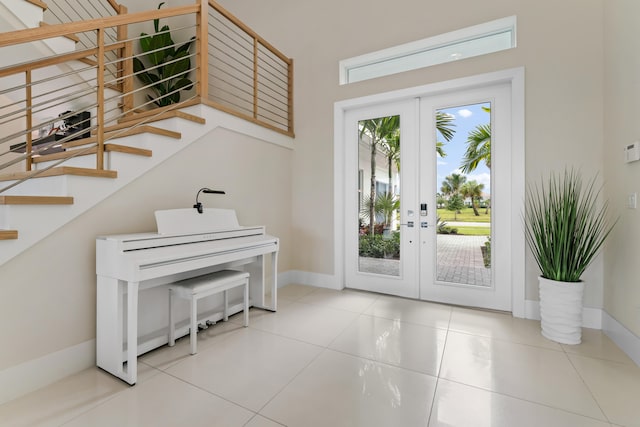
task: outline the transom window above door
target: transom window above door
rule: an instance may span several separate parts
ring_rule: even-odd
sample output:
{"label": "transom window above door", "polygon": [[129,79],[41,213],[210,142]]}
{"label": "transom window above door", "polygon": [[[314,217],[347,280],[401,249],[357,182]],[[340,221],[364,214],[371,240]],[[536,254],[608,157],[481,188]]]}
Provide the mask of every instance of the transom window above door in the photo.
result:
{"label": "transom window above door", "polygon": [[340,61],[340,84],[347,84],[439,64],[491,53],[516,47],[516,16],[512,16],[492,21],[393,47]]}

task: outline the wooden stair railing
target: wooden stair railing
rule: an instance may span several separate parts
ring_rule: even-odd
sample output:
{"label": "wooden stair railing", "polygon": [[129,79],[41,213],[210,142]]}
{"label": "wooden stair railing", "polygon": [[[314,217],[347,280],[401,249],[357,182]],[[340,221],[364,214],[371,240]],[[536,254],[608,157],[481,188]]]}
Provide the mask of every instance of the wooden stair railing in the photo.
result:
{"label": "wooden stair railing", "polygon": [[44,10],[48,9],[48,5],[45,3],[39,0],[26,0],[27,2],[39,7],[43,10]]}
{"label": "wooden stair railing", "polygon": [[[198,68],[193,76],[196,89],[196,100],[279,132],[293,136],[292,80],[292,62],[238,19],[212,0],[198,0],[197,4],[193,5],[120,15],[80,22],[73,22],[62,25],[51,25],[8,33],[0,33],[0,47],[61,36],[71,36],[88,32],[102,33],[109,28],[117,28],[120,34],[125,34],[130,24],[192,14],[196,19],[194,25],[196,29],[198,51],[194,54]],[[202,55],[213,56],[203,39],[215,40],[214,31],[222,31],[217,27],[226,28],[231,24],[252,39],[254,52],[252,60],[254,70],[251,75],[252,107],[248,113],[236,109],[217,96],[218,90],[209,66],[210,61]],[[71,61],[82,61],[93,66],[98,65],[98,70],[106,64],[102,54],[109,52],[132,52],[133,39],[106,44],[102,37],[98,37],[97,46],[80,51],[32,62],[25,66],[0,68],[0,78],[17,74],[30,75],[33,70]],[[106,82],[98,72],[97,102],[98,110],[102,108],[105,88],[133,88],[132,55],[122,58],[122,67],[115,82]],[[103,167],[102,153],[104,148],[104,128],[108,125],[102,115],[105,111],[99,111],[91,120],[97,121],[95,132],[98,147],[96,163],[97,170]],[[135,109],[132,105],[133,91],[124,91],[120,105],[124,110],[123,117],[134,116]],[[28,147],[32,141],[31,133],[36,130],[38,125],[34,123],[24,132]],[[218,47],[212,46],[211,50],[217,49],[227,56],[233,54],[229,44]],[[121,13],[127,10],[113,1],[109,0],[110,5]],[[23,87],[28,93],[32,86],[31,77]],[[31,110],[31,101],[27,97],[27,116]],[[224,80],[221,85],[234,85],[233,81]],[[277,105],[273,111],[269,111],[266,106]],[[218,62],[214,55],[211,60],[214,65]],[[27,170],[30,170],[30,159],[27,159]],[[275,93],[283,90],[281,95]]]}
{"label": "wooden stair railing", "polygon": [[[64,36],[64,37],[76,43],[78,43],[80,42],[80,38],[76,35],[72,34],[68,34]],[[43,21],[39,23],[40,28],[41,27],[51,25]]]}
{"label": "wooden stair railing", "polygon": [[[151,157],[152,151],[115,143],[114,138],[147,132],[156,133],[175,138],[181,138],[181,134],[148,124],[173,117],[204,124],[204,119],[177,109],[199,103],[203,103],[280,133],[293,137],[293,61],[285,56],[213,0],[196,0],[197,4],[127,14],[126,7],[117,4],[115,0],[103,0],[108,2],[118,15],[76,22],[50,25],[0,34],[0,48],[62,36],[75,39],[84,34],[97,34],[95,46],[14,66],[0,67],[0,85],[3,78],[20,77],[24,83],[10,90],[24,91],[26,123],[21,137],[15,134],[0,137],[0,173],[3,167],[3,154],[3,145],[26,140],[26,171],[0,174],[0,182],[22,180],[66,174],[110,178],[117,178],[117,171],[104,170],[104,153],[111,151]],[[134,106],[134,94],[145,89],[134,85],[133,59],[135,38],[128,38],[128,25],[147,22],[150,27],[153,20],[178,16],[192,16],[196,43],[192,61],[196,64],[190,77],[194,83],[195,96],[177,105],[145,111],[150,102]],[[95,87],[95,112],[91,113],[91,137],[62,143],[65,152],[52,154],[38,153],[33,150],[33,135],[45,122],[39,122],[32,117],[42,107],[33,99],[34,71],[76,61],[83,63],[96,70]],[[246,76],[228,76],[220,80],[218,70],[210,68],[220,63],[218,55],[228,56],[234,54],[231,44],[216,45],[216,36],[221,30],[244,40],[243,32],[252,42],[250,55],[239,60],[248,60],[252,67],[247,91],[251,94],[247,109],[230,102],[225,87],[233,86]],[[57,163],[77,156],[89,154],[96,157],[95,169],[66,166]],[[121,112],[107,120],[105,105],[107,101],[105,89],[115,89],[119,94],[114,97]],[[105,69],[113,62],[106,59],[107,54],[118,57],[116,78],[108,80]],[[15,113],[4,114],[0,104],[0,136],[3,125]],[[0,239],[17,237],[16,230],[0,230]],[[117,39],[111,42],[105,41],[105,31],[117,31]],[[54,163],[39,170],[31,170],[33,164]],[[44,2],[37,0],[26,0],[44,9],[48,7]],[[0,196],[9,188],[0,186]],[[7,91],[0,86],[0,95]]]}

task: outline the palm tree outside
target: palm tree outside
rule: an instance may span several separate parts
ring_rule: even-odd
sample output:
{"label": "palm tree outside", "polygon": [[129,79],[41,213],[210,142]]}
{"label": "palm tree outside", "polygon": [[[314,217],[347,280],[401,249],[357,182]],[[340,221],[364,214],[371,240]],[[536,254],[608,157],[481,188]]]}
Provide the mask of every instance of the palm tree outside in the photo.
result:
{"label": "palm tree outside", "polygon": [[460,194],[461,187],[464,185],[467,179],[465,175],[453,173],[453,174],[446,176],[444,181],[442,182],[441,191],[444,194],[450,196]]}
{"label": "palm tree outside", "polygon": [[465,183],[460,187],[460,192],[464,198],[470,198],[473,211],[475,216],[480,216],[478,209],[479,202],[482,196],[482,191],[484,188],[484,184],[478,183],[474,180]]}
{"label": "palm tree outside", "polygon": [[399,130],[400,120],[400,116],[389,116],[365,120],[360,122],[360,139],[362,140],[365,135],[368,137],[370,145],[370,165],[371,169],[370,182],[370,191],[369,196],[370,200],[369,223],[369,234],[374,235],[375,217],[376,183],[376,157],[381,144],[386,140],[391,138],[393,134]]}
{"label": "palm tree outside", "polygon": [[[491,167],[491,127],[490,122],[486,124],[477,125],[475,129],[470,132],[467,139],[467,149],[461,162],[460,169],[462,173],[469,173],[475,170],[482,161],[489,170]],[[491,111],[489,107],[482,107],[482,110],[488,113]]]}
{"label": "palm tree outside", "polygon": [[395,164],[396,172],[400,172],[400,130],[399,128],[383,142],[382,147],[387,159],[388,178],[389,186],[387,192],[389,196],[393,196],[394,192],[393,188],[393,168]]}
{"label": "palm tree outside", "polygon": [[[455,118],[452,116],[441,111],[436,111],[436,129],[439,135],[443,137],[446,142],[450,142],[453,138],[455,134]],[[441,141],[436,141],[436,151],[438,155],[442,158],[446,157],[446,153],[444,149],[445,142]]]}

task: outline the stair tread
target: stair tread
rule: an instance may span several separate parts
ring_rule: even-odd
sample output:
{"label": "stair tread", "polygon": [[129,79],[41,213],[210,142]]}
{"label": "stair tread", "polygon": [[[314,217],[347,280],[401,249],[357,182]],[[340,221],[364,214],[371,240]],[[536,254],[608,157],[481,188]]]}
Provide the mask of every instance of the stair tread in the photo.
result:
{"label": "stair tread", "polygon": [[18,231],[16,230],[0,230],[0,240],[14,240],[18,238]]}
{"label": "stair tread", "polygon": [[147,123],[163,120],[169,118],[179,118],[201,124],[205,124],[206,120],[198,116],[178,110],[170,110],[159,114],[156,110],[150,110],[145,112],[132,114],[118,120],[119,125],[115,125],[114,127],[119,127],[124,128],[132,125],[132,123],[140,122],[144,120]]}
{"label": "stair tread", "polygon": [[116,144],[109,143],[105,145],[105,150],[109,152],[117,152],[150,157],[152,156],[152,150]]}
{"label": "stair tread", "polygon": [[[175,139],[179,139],[182,137],[181,133],[147,125],[143,125],[131,129],[125,130],[109,127],[105,127],[105,137],[111,140],[124,137],[146,133],[150,133],[170,137]],[[66,149],[96,143],[98,138],[94,135],[89,137],[70,141],[62,143],[61,147]],[[107,141],[104,146],[110,143]]]}
{"label": "stair tread", "polygon": [[18,195],[10,195],[4,196],[0,195],[0,205],[66,205],[73,204],[74,198],[69,196],[40,196]]}
{"label": "stair tread", "polygon": [[143,125],[130,129],[126,131],[115,129],[105,129],[105,138],[117,138],[139,134],[144,133],[150,133],[170,137],[176,139],[181,139],[182,136],[180,132],[173,131],[153,126],[147,125]]}
{"label": "stair tread", "polygon": [[38,178],[52,176],[70,175],[92,177],[117,178],[117,171],[107,170],[98,170],[94,169],[65,166],[51,168],[45,171],[41,171],[17,172],[0,175],[0,181],[10,181],[28,178]]}
{"label": "stair tread", "polygon": [[[91,147],[89,148],[83,148],[73,149],[48,155],[41,155],[32,159],[32,163],[41,163],[74,157],[89,155],[94,155],[97,151],[97,147]],[[107,143],[105,146],[105,152],[117,152],[148,157],[152,157],[152,152],[151,150],[111,143]],[[84,151],[84,154],[77,154],[78,151]]]}

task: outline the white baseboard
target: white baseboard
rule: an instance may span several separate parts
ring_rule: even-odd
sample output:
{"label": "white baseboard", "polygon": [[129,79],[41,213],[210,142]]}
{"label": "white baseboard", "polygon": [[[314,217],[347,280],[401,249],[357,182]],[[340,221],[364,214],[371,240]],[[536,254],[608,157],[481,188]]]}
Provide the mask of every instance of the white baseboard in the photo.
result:
{"label": "white baseboard", "polygon": [[[603,329],[603,310],[598,308],[583,307],[583,315],[582,326],[586,328],[597,329]],[[540,316],[539,301],[531,300],[525,300],[525,318],[536,320],[540,320]]]}
{"label": "white baseboard", "polygon": [[96,357],[95,349],[96,345],[95,338],[85,342],[9,368],[0,372],[0,405],[43,387],[71,375],[95,365]]}
{"label": "white baseboard", "polygon": [[640,367],[640,338],[630,331],[624,326],[606,312],[603,310],[603,332],[613,341]]}
{"label": "white baseboard", "polygon": [[278,274],[278,288],[290,284],[299,284],[338,290],[344,289],[343,288],[334,275],[329,275],[317,273],[295,270],[291,270]]}

